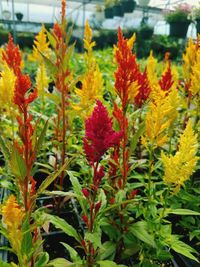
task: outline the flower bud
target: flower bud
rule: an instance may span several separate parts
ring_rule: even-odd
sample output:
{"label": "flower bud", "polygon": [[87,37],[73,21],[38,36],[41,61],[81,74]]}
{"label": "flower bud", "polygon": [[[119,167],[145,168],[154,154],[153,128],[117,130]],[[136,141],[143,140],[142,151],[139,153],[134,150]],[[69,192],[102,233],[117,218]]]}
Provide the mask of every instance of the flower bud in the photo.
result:
{"label": "flower bud", "polygon": [[83,188],[82,191],[83,194],[88,200],[89,196],[89,191],[85,188]]}

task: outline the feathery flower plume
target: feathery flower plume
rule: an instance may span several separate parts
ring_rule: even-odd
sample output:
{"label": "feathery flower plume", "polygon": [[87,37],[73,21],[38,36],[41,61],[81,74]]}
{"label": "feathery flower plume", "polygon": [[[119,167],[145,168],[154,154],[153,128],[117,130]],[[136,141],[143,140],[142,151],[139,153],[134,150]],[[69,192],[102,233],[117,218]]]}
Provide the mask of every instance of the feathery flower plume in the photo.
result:
{"label": "feathery flower plume", "polygon": [[32,92],[27,95],[27,94],[31,87],[31,81],[29,76],[27,75],[22,74],[21,70],[17,71],[17,77],[15,87],[14,98],[14,102],[20,109],[23,112],[27,105],[34,101],[37,97],[37,91],[35,88],[33,92]]}
{"label": "feathery flower plume", "polygon": [[150,84],[148,79],[147,70],[145,69],[144,73],[140,73],[138,76],[138,80],[139,88],[138,93],[135,97],[135,104],[139,107],[141,107],[149,97],[150,93],[151,93],[151,89]]}
{"label": "feathery flower plume", "polygon": [[3,221],[5,224],[7,228],[9,240],[15,252],[19,252],[20,248],[21,250],[22,233],[21,228],[24,216],[24,213],[17,202],[15,197],[14,195],[10,195],[10,196],[6,202],[2,207],[2,211]]}
{"label": "feathery flower plume", "polygon": [[153,88],[157,86],[158,86],[158,76],[156,66],[157,68],[157,61],[154,57],[153,55],[153,51],[151,51],[149,56],[147,60],[146,69],[148,80],[151,88]]}
{"label": "feathery flower plume", "polygon": [[165,171],[164,178],[164,182],[168,184],[174,184],[176,187],[174,193],[178,192],[180,188],[184,183],[185,181],[189,179],[193,172],[197,162],[198,158],[196,155],[198,146],[197,135],[195,135],[192,128],[192,123],[190,119],[183,133],[180,137],[179,144],[179,148],[175,155],[174,156],[170,155],[170,156],[165,155],[162,151],[161,158],[161,159],[163,163]]}
{"label": "feathery flower plume", "polygon": [[145,122],[146,126],[145,135],[142,139],[143,144],[147,147],[147,142],[149,142],[151,146],[157,147],[162,146],[166,143],[168,139],[167,132],[168,129],[172,124],[177,117],[178,115],[178,109],[180,102],[180,98],[176,89],[173,89],[168,95],[163,98],[158,99],[150,104],[150,108],[148,112],[147,113]]}
{"label": "feathery flower plume", "polygon": [[9,40],[7,45],[5,51],[2,52],[2,57],[3,61],[7,63],[8,66],[13,70],[16,75],[16,73],[21,67],[22,63],[22,58],[21,53],[19,47],[14,44],[12,36],[9,34],[8,36]]}
{"label": "feathery flower plume", "polygon": [[184,78],[187,85],[190,81],[192,70],[192,68],[196,62],[196,53],[199,49],[199,44],[198,46],[200,39],[200,35],[198,35],[197,42],[198,43],[194,43],[191,37],[189,40],[185,51],[185,53],[183,55],[183,70]]}
{"label": "feathery flower plume", "polygon": [[92,30],[87,20],[85,25],[84,46],[85,50],[86,48],[85,57],[87,66],[87,70],[86,73],[81,81],[82,85],[81,89],[76,88],[75,91],[76,95],[79,97],[80,101],[77,103],[73,105],[73,108],[78,111],[81,117],[86,118],[90,115],[92,111],[97,99],[102,99],[103,83],[102,75],[101,73],[98,64],[97,64],[95,59],[92,54],[92,49],[94,45],[95,47],[95,42],[92,42]]}
{"label": "feathery flower plume", "polygon": [[40,96],[44,95],[45,91],[46,90],[48,89],[49,81],[49,77],[48,77],[46,69],[44,64],[40,64],[40,66],[38,68],[36,76],[36,87],[38,91],[38,93]]}
{"label": "feathery flower plume", "polygon": [[1,73],[0,84],[0,104],[1,108],[5,108],[6,110],[13,106],[14,103],[13,102],[15,85],[16,77],[12,69],[11,69],[7,66],[6,65],[4,69]]}
{"label": "feathery flower plume", "polygon": [[44,56],[48,57],[50,52],[49,43],[47,40],[47,36],[46,31],[44,24],[43,24],[41,29],[39,33],[36,36],[34,42],[33,49],[33,53],[30,58],[30,59],[36,61],[41,61],[42,59],[42,55],[40,54],[46,55]]}
{"label": "feathery flower plume", "polygon": [[114,146],[118,144],[123,133],[119,132],[115,132],[112,128],[112,121],[110,117],[109,119],[108,113],[106,109],[103,105],[101,101],[97,100],[97,103],[91,116],[87,119],[85,124],[86,130],[84,141],[84,147],[85,153],[89,162],[93,164],[100,161],[102,156],[104,155],[109,148]]}
{"label": "feathery flower plume", "polygon": [[[123,109],[125,108],[132,94],[130,94],[130,88],[133,82],[137,82],[139,73],[139,67],[136,62],[136,55],[132,53],[132,48],[134,40],[134,38],[129,39],[129,40],[124,38],[122,32],[122,31],[119,27],[118,32],[118,41],[117,46],[113,49],[115,49],[115,57],[118,67],[115,73],[115,89],[121,100]],[[137,95],[137,93],[134,94]]]}

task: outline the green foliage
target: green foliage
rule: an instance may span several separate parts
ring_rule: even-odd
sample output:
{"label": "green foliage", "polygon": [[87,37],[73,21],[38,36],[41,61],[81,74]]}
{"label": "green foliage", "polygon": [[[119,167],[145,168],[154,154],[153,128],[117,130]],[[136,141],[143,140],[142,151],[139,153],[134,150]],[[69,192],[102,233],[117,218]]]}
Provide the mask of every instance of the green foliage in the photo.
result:
{"label": "green foliage", "polygon": [[22,181],[23,181],[27,174],[27,169],[25,161],[19,151],[14,145],[13,147],[10,159],[10,166],[12,174],[18,179]]}

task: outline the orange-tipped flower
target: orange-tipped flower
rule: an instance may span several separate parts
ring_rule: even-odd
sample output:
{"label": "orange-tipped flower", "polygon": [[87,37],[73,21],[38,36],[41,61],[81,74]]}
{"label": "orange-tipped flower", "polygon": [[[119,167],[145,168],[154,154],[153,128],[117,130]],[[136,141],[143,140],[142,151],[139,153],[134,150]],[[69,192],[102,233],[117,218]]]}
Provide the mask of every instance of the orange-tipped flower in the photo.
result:
{"label": "orange-tipped flower", "polygon": [[122,32],[122,31],[119,27],[118,34],[118,41],[117,46],[115,49],[115,58],[117,62],[118,66],[118,67],[115,73],[115,86],[117,93],[121,99],[123,108],[125,108],[128,102],[129,98],[129,89],[132,84],[138,80],[137,78],[139,74],[139,68],[136,62],[136,55],[132,53],[132,46],[130,46],[129,40],[124,38]]}
{"label": "orange-tipped flower", "polygon": [[21,53],[19,47],[14,44],[12,36],[9,34],[8,36],[9,40],[5,51],[3,51],[2,56],[3,61],[5,61],[10,68],[13,69],[14,73],[16,74],[16,73],[21,67],[22,60]]}
{"label": "orange-tipped flower", "polygon": [[27,105],[32,102],[37,98],[37,92],[36,88],[32,93],[30,93],[27,98],[26,93],[30,90],[31,86],[30,76],[22,74],[21,71],[18,71],[17,74],[17,78],[15,86],[14,99],[14,103],[17,104],[21,111],[23,111],[25,105]]}

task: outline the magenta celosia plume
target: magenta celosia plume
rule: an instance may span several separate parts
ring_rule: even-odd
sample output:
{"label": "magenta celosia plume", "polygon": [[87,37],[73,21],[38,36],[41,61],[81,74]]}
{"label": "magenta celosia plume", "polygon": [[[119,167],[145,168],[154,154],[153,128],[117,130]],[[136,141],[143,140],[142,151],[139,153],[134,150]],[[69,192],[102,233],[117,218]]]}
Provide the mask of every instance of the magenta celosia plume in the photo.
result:
{"label": "magenta celosia plume", "polygon": [[97,100],[96,106],[91,116],[86,120],[85,125],[86,130],[85,134],[84,143],[84,147],[85,153],[89,162],[92,164],[95,162],[99,162],[104,154],[109,148],[114,146],[118,144],[119,143],[122,136],[122,132],[117,132],[112,129],[112,119],[108,117],[108,112],[104,105],[103,105],[101,101]]}

